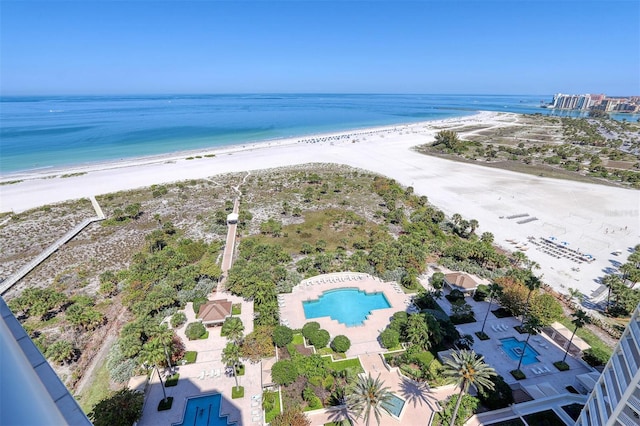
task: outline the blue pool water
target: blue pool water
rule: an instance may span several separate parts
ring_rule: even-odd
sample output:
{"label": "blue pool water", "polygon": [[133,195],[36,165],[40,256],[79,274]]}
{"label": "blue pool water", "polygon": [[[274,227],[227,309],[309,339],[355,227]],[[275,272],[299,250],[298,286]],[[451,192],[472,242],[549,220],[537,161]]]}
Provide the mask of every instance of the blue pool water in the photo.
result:
{"label": "blue pool water", "polygon": [[391,414],[397,418],[399,418],[405,403],[405,400],[399,397],[394,394],[391,394],[391,398],[387,401],[380,405]]}
{"label": "blue pool water", "polygon": [[325,291],[318,300],[307,301],[303,302],[304,315],[308,319],[328,316],[349,327],[361,325],[372,310],[389,308],[391,306],[387,300],[383,293],[367,293],[354,288],[341,289]]}
{"label": "blue pool water", "polygon": [[221,426],[236,425],[236,423],[228,423],[226,416],[220,416],[221,394],[212,394],[193,398],[188,398],[183,417],[182,422],[173,424],[172,426]]}
{"label": "blue pool water", "polygon": [[515,338],[511,337],[511,338],[500,339],[501,343],[502,350],[511,358],[516,361],[519,361],[522,352],[524,349],[524,356],[522,360],[522,364],[526,365],[539,362],[537,358],[539,354],[538,352],[534,350],[531,346],[522,341],[520,341]]}

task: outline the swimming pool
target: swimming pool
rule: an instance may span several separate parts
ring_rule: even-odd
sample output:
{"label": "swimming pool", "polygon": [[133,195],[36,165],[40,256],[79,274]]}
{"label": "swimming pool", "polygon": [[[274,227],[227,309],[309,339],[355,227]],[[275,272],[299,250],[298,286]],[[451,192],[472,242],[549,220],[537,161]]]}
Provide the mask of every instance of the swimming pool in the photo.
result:
{"label": "swimming pool", "polygon": [[389,308],[391,306],[383,293],[379,292],[375,293],[367,293],[356,288],[342,288],[323,292],[319,299],[303,302],[303,308],[305,316],[308,319],[330,316],[329,317],[349,327],[361,325],[372,310]]}
{"label": "swimming pool", "polygon": [[522,359],[522,364],[526,365],[539,362],[537,356],[540,354],[529,345],[524,342],[525,341],[520,341],[515,338],[511,337],[511,338],[500,339],[502,349],[512,360],[519,361],[523,351],[524,351],[524,355]]}
{"label": "swimming pool", "polygon": [[228,423],[227,416],[220,416],[221,394],[211,394],[192,398],[187,398],[187,403],[184,411],[183,418],[181,423],[175,423],[171,426],[221,426],[236,425],[236,422]]}
{"label": "swimming pool", "polygon": [[392,415],[397,418],[399,418],[405,403],[405,400],[401,398],[394,394],[391,394],[391,398],[389,400],[382,403],[381,406]]}

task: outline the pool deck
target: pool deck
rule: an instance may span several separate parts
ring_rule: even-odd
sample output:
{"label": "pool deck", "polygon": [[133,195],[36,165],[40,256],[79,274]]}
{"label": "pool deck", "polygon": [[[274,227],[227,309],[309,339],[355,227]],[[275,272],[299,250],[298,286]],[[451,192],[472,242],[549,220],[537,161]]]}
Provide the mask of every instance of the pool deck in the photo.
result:
{"label": "pool deck", "polygon": [[411,302],[410,295],[405,294],[396,283],[384,282],[377,278],[363,273],[348,273],[344,272],[321,275],[303,281],[293,289],[292,293],[280,295],[280,312],[281,322],[294,329],[301,328],[305,323],[310,321],[305,317],[302,302],[317,299],[327,290],[346,288],[357,288],[370,293],[375,292],[382,292],[390,304],[389,308],[373,310],[361,326],[348,327],[328,317],[315,318],[311,321],[316,321],[334,337],[338,335],[346,335],[351,341],[351,347],[347,353],[348,358],[363,354],[383,352],[385,349],[381,347],[377,340],[378,335],[389,324],[391,316],[397,311],[408,310]]}
{"label": "pool deck", "polygon": [[[221,392],[221,413],[229,415],[228,419],[230,423],[235,421],[238,425],[251,425],[262,424],[262,410],[251,396],[262,394],[262,363],[245,362],[245,375],[238,377],[240,386],[244,387],[244,398],[231,400],[231,390],[235,385],[234,376],[225,374],[225,367],[221,360],[222,349],[228,344],[226,338],[220,336],[221,327],[208,327],[209,335],[207,339],[189,341],[184,334],[186,324],[175,331],[181,337],[188,351],[198,351],[196,363],[177,366],[180,378],[177,386],[166,388],[167,397],[174,397],[172,409],[161,412],[157,411],[157,406],[163,396],[157,375],[154,374],[147,388],[143,415],[138,422],[139,426],[169,425],[181,422],[186,404],[186,398]],[[245,335],[253,331],[253,304],[244,302],[242,298],[225,293],[216,293],[215,299],[226,299],[236,303],[243,302],[240,317],[245,327]],[[184,311],[187,316],[187,323],[196,321],[191,302],[188,303]],[[255,421],[254,411],[259,410],[260,421]]]}

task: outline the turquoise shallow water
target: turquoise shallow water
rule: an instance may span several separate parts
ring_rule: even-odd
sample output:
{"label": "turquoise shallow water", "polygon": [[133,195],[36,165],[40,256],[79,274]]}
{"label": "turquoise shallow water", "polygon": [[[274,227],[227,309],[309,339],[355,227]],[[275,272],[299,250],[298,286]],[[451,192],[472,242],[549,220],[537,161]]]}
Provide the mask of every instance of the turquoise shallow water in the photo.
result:
{"label": "turquoise shallow water", "polygon": [[405,400],[401,398],[394,394],[392,394],[388,401],[381,403],[382,407],[394,416],[399,418],[405,403]]}
{"label": "turquoise shallow water", "polygon": [[308,319],[323,317],[329,317],[349,327],[361,325],[372,310],[379,309],[389,308],[390,305],[383,293],[368,293],[355,289],[338,289],[323,292],[322,296],[317,300],[307,301],[303,302],[304,315]]}
{"label": "turquoise shallow water", "polygon": [[550,113],[539,107],[541,101],[550,101],[552,96],[446,95],[348,95],[289,94],[281,95],[98,96],[18,97],[0,98],[0,173],[4,174],[22,171],[68,166],[207,148],[211,148],[335,131],[463,116],[481,110],[527,113]]}

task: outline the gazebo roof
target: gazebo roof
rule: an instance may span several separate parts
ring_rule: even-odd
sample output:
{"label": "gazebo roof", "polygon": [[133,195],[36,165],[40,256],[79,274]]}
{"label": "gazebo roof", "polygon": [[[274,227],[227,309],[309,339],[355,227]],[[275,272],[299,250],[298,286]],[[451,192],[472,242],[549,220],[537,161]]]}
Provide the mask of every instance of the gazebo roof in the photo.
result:
{"label": "gazebo roof", "polygon": [[201,319],[203,324],[215,324],[224,322],[225,319],[231,315],[232,306],[232,302],[225,299],[220,300],[213,300],[201,305],[197,317]]}
{"label": "gazebo roof", "polygon": [[445,281],[451,286],[455,286],[463,291],[468,291],[477,289],[478,284],[472,277],[464,273],[458,272],[446,274],[444,276]]}

